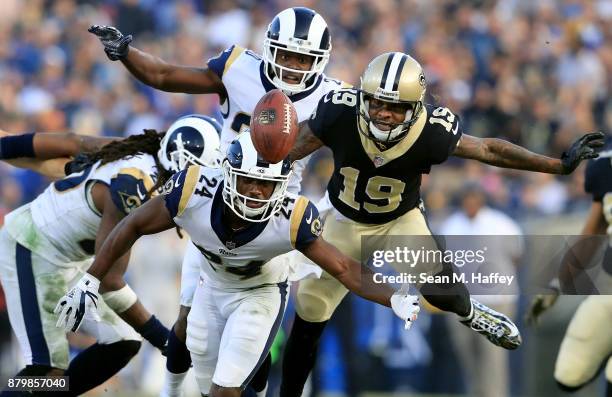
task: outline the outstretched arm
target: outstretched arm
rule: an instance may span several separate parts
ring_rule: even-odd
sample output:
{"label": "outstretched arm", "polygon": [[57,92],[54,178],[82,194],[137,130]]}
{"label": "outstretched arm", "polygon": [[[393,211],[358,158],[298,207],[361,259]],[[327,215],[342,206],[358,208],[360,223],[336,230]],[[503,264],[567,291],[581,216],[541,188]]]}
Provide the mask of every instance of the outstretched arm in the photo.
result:
{"label": "outstretched arm", "polygon": [[166,207],[162,196],[157,196],[132,212],[119,223],[107,237],[97,255],[94,262],[87,272],[100,280],[104,278],[113,265],[117,261],[130,250],[133,245],[141,236],[146,235],[155,234],[176,226],[169,213]]}
{"label": "outstretched arm", "polygon": [[325,144],[321,141],[318,137],[314,135],[309,126],[307,120],[306,120],[299,123],[299,128],[298,137],[294,146],[290,152],[289,157],[292,161],[299,160],[307,156]]}
{"label": "outstretched arm", "polygon": [[34,158],[42,160],[61,158],[70,158],[82,152],[93,151],[97,150],[112,141],[121,138],[111,137],[98,137],[82,135],[78,135],[73,133],[29,133],[31,134],[9,135],[0,138],[0,159],[5,160],[10,160],[18,158]]}
{"label": "outstretched arm", "polygon": [[463,134],[453,154],[459,157],[477,160],[494,166],[554,174],[569,174],[579,165],[580,161],[598,157],[595,149],[603,146],[604,133],[599,132],[584,135],[576,141],[563,155],[560,159],[556,159],[534,153],[522,147],[497,138],[479,138]]}
{"label": "outstretched arm", "polygon": [[164,91],[197,94],[216,93],[222,97],[225,97],[225,89],[221,80],[215,73],[207,68],[188,67],[170,64],[159,58],[130,46],[129,45],[132,40],[131,36],[125,36],[116,28],[109,26],[94,25],[89,28],[89,32],[94,34],[101,40],[108,58],[114,61],[120,60],[133,76],[145,84]]}
{"label": "outstretched arm", "polygon": [[157,233],[170,228],[175,225],[165,206],[163,197],[158,196],[132,212],[118,224],[108,236],[97,255],[93,264],[87,272],[70,291],[60,299],[54,311],[59,316],[56,326],[63,327],[74,332],[78,330],[83,320],[87,316],[92,317],[98,321],[100,317],[97,312],[100,282],[109,271],[113,264],[126,254],[138,238],[143,235]]}
{"label": "outstretched arm", "polygon": [[[29,169],[56,180],[65,176],[65,165],[70,160],[72,151],[93,151],[100,148],[115,138],[105,138],[82,136],[71,134],[35,134],[31,137],[10,134],[0,129],[0,158],[16,167]],[[29,147],[22,146],[21,142],[25,142]],[[2,139],[5,137],[13,137],[10,139]],[[4,143],[4,153],[2,148]]]}
{"label": "outstretched arm", "polygon": [[365,299],[375,302],[388,307],[392,306],[390,300],[395,290],[386,284],[374,282],[374,275],[370,269],[349,257],[343,254],[335,247],[319,237],[301,251],[303,254],[326,271],[335,278],[339,280],[346,288]]}
{"label": "outstretched arm", "polygon": [[417,315],[420,309],[417,297],[409,294],[405,291],[396,291],[384,283],[375,281],[375,275],[370,269],[342,253],[335,247],[320,237],[301,249],[302,253],[342,283],[347,289],[363,298],[391,308],[398,317],[405,321],[405,329],[409,329],[412,323],[417,319]]}

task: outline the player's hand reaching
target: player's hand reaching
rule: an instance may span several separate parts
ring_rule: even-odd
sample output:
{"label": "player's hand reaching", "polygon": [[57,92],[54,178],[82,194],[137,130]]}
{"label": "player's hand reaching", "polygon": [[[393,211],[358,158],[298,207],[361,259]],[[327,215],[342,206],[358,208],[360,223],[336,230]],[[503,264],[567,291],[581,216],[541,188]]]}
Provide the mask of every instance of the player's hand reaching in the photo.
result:
{"label": "player's hand reaching", "polygon": [[558,289],[551,288],[550,293],[546,294],[539,294],[534,297],[525,318],[528,325],[532,326],[536,326],[538,324],[540,316],[554,305],[558,299],[559,293]]}
{"label": "player's hand reaching", "polygon": [[564,174],[568,174],[574,171],[582,160],[597,158],[598,156],[596,149],[602,147],[604,144],[604,139],[605,135],[601,132],[595,132],[586,134],[574,142],[569,149],[562,154],[561,159]]}
{"label": "player's hand reaching", "polygon": [[127,56],[129,49],[129,45],[132,40],[132,35],[124,36],[119,30],[111,26],[93,25],[87,30],[91,33],[95,34],[100,40],[104,46],[104,50],[110,60],[115,61],[123,59]]}
{"label": "player's hand reaching", "polygon": [[56,325],[58,327],[63,327],[68,331],[76,332],[79,328],[85,316],[100,322],[100,318],[97,312],[97,307],[99,298],[98,293],[100,282],[96,277],[86,273],[72,289],[60,299],[53,313],[60,315]]}
{"label": "player's hand reaching", "polygon": [[399,291],[391,297],[391,306],[395,314],[400,318],[405,321],[405,329],[409,330],[413,322],[417,319],[420,309],[418,296],[412,295]]}

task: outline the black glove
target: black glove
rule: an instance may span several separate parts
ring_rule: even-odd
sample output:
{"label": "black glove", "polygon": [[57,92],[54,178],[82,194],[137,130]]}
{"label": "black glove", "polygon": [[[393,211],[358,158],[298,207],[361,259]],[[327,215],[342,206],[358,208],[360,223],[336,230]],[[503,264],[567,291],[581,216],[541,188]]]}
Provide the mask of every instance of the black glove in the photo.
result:
{"label": "black glove", "polygon": [[604,139],[605,135],[601,132],[595,132],[586,134],[574,142],[569,149],[562,154],[561,159],[564,174],[568,174],[574,171],[582,160],[589,159],[593,159],[599,156],[595,149],[604,146]]}
{"label": "black glove", "polygon": [[90,157],[86,154],[80,153],[73,159],[65,164],[64,169],[65,175],[69,175],[73,173],[79,172],[83,170],[89,166],[93,164],[93,162]]}
{"label": "black glove", "polygon": [[100,40],[104,46],[104,50],[110,60],[115,61],[123,59],[127,56],[129,49],[129,45],[132,40],[132,35],[124,36],[117,28],[110,26],[93,25],[87,30],[91,33],[95,34]]}

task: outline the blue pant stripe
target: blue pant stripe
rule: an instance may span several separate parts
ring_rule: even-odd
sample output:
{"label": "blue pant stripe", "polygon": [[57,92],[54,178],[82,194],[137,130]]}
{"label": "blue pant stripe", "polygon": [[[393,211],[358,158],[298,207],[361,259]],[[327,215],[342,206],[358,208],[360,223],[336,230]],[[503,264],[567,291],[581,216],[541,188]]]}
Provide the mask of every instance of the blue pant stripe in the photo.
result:
{"label": "blue pant stripe", "polygon": [[20,296],[23,316],[30,347],[32,351],[33,364],[46,365],[51,366],[50,353],[44,335],[40,312],[38,303],[35,279],[33,274],[31,252],[17,242],[16,247],[16,265]]}
{"label": "blue pant stripe", "polygon": [[278,314],[272,327],[265,346],[259,359],[256,365],[241,386],[244,389],[249,383],[255,375],[257,371],[264,361],[267,356],[277,334],[282,322],[286,305],[287,288],[288,286],[287,282],[277,283],[281,297],[281,301]]}

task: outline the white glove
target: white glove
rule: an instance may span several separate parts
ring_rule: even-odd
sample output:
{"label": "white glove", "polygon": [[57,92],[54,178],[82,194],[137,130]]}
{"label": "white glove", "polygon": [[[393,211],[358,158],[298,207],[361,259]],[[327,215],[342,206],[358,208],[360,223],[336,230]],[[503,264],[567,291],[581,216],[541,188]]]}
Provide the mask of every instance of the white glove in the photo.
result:
{"label": "white glove", "polygon": [[420,309],[418,296],[412,295],[405,293],[401,292],[393,295],[390,300],[391,302],[391,306],[395,314],[400,318],[405,321],[405,329],[409,330],[412,324],[417,318]]}
{"label": "white glove", "polygon": [[60,315],[56,325],[58,327],[63,327],[68,331],[76,332],[79,328],[85,316],[100,322],[100,318],[97,312],[98,292],[100,281],[89,273],[86,273],[73,288],[65,295],[60,299],[53,313]]}

